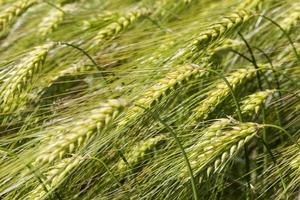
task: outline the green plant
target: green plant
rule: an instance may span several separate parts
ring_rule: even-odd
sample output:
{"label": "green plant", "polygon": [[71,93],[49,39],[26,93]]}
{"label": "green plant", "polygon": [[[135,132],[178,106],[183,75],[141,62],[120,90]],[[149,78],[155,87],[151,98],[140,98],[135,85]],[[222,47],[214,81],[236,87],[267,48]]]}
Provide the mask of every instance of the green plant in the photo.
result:
{"label": "green plant", "polygon": [[81,199],[289,199],[296,199],[300,190],[299,171],[300,164],[299,151],[300,108],[299,25],[299,3],[295,0],[230,0],[226,1],[196,0],[79,0],[0,0],[0,199]]}

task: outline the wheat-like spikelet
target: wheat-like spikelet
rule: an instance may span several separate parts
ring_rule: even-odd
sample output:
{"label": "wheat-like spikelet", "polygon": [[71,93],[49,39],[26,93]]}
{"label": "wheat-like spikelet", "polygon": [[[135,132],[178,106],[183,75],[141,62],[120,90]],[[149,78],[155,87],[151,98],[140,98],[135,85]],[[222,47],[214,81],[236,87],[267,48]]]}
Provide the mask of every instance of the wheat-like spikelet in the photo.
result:
{"label": "wheat-like spikelet", "polygon": [[[154,151],[155,149],[156,148],[164,142],[166,138],[164,135],[160,135],[143,141],[141,141],[126,154],[125,153],[125,158],[126,158],[129,165],[129,167],[133,169],[139,166],[142,162],[146,160],[150,153]],[[124,175],[124,174],[128,169],[128,167],[124,160],[120,159],[116,165],[116,170],[117,174]]]}
{"label": "wheat-like spikelet", "polygon": [[45,37],[49,34],[53,32],[63,20],[65,16],[65,12],[67,12],[72,9],[73,5],[69,5],[67,4],[61,8],[63,11],[56,9],[52,9],[46,17],[42,19],[41,23],[38,26],[37,31],[37,35],[44,38]]}
{"label": "wheat-like spikelet", "polygon": [[[298,145],[294,144],[291,145],[280,149],[281,155],[285,155],[288,157],[284,157],[280,158],[281,164],[283,164],[288,163],[289,167],[296,171],[297,175],[298,176],[300,172],[300,160],[299,149]],[[299,144],[300,140],[299,138],[296,142]],[[288,161],[285,159],[288,158]]]}
{"label": "wheat-like spikelet", "polygon": [[85,118],[81,118],[73,123],[71,123],[69,130],[65,130],[64,132],[58,133],[56,137],[52,138],[48,143],[42,150],[36,160],[37,163],[46,163],[51,162],[58,158],[62,158],[66,153],[72,153],[78,148],[82,147],[84,143],[88,142],[88,141],[97,131],[99,132],[103,130],[108,127],[112,120],[116,118],[125,107],[127,103],[122,99],[111,99],[106,102],[101,104],[100,108],[93,109],[89,113]]}
{"label": "wheat-like spikelet", "polygon": [[[222,37],[230,31],[235,30],[241,25],[251,19],[252,15],[248,12],[245,10],[241,10],[241,11],[234,13],[227,17],[224,17],[220,23],[213,25],[199,35],[192,43],[188,48],[189,49],[184,57],[189,58],[196,55],[193,54],[202,50],[210,44],[214,42],[218,39]],[[190,50],[191,52],[188,51]]]}
{"label": "wheat-like spikelet", "polygon": [[[230,95],[230,90],[226,83],[223,80],[222,82],[216,85],[214,89],[213,89],[207,93],[207,97],[200,102],[198,106],[194,109],[194,111],[195,115],[191,116],[195,120],[202,120],[206,119],[213,110]],[[256,72],[256,70],[252,69],[240,69],[233,72],[227,77],[227,79],[233,90],[234,90],[244,84],[255,76]]]}
{"label": "wheat-like spikelet", "polygon": [[282,28],[288,32],[294,27],[296,27],[298,22],[299,22],[300,18],[300,3],[296,3],[295,5],[294,3],[291,9],[292,9],[291,11],[287,13],[287,15],[283,20],[279,22],[279,24]]}
{"label": "wheat-like spikelet", "polygon": [[220,64],[220,63],[225,56],[223,55],[227,55],[229,51],[234,50],[234,48],[244,45],[241,41],[229,39],[224,39],[219,45],[215,47],[211,47],[207,48],[205,52],[202,55],[200,59],[201,59],[201,62],[207,63],[211,63],[211,65],[216,65]]}
{"label": "wheat-like spikelet", "polygon": [[[250,95],[246,97],[241,101],[241,105],[240,107],[242,114],[248,114],[252,115],[255,113],[258,113],[261,106],[262,105],[266,102],[267,98],[271,96],[277,90],[266,90],[264,91],[260,91]],[[254,110],[254,113],[253,112]]]}
{"label": "wheat-like spikelet", "polygon": [[[104,28],[104,29],[100,30],[94,38],[93,41],[92,48],[103,40],[107,39],[119,33],[123,30],[127,28],[130,24],[134,23],[137,19],[143,16],[151,14],[150,9],[141,7],[130,12],[126,15],[118,18],[117,22],[112,23]],[[46,86],[42,89],[48,88],[52,85],[54,81],[58,80],[59,78],[69,74],[73,74],[79,72],[90,69],[91,68],[84,65],[88,61],[86,60],[80,60],[82,61],[77,61],[71,65],[72,66],[68,68],[61,71],[55,76],[48,80],[47,81]]]}
{"label": "wheat-like spikelet", "polygon": [[[268,181],[272,180],[272,183],[276,181],[277,181],[284,176],[288,176],[289,178],[286,183],[286,187],[289,192],[293,191],[300,186],[299,178],[300,170],[300,162],[299,147],[296,147],[298,146],[294,144],[292,145],[277,149],[279,152],[277,163],[277,166],[269,168],[267,171],[268,176]],[[274,198],[272,199],[282,199],[282,191],[278,190],[275,194],[272,194]],[[266,185],[268,186],[272,185],[270,183]],[[299,145],[299,140],[297,142]]]}
{"label": "wheat-like spikelet", "polygon": [[[109,25],[98,33],[93,39],[100,42],[104,39],[109,38],[120,32],[125,28],[128,26],[141,16],[143,16],[151,14],[150,10],[146,8],[140,8],[131,12],[125,16],[119,18],[118,22],[119,23],[115,22]],[[208,34],[209,31],[214,37],[215,35],[214,31],[218,32],[219,36],[218,35],[215,39],[217,38],[226,32],[224,27],[227,27],[228,29],[232,28],[233,29],[237,26],[241,24],[241,20],[245,21],[249,18],[245,18],[250,14],[246,14],[246,11],[241,11],[241,17],[237,14],[233,14],[227,18],[225,18],[223,22],[219,24],[212,26],[208,31],[203,33],[200,37],[204,35]],[[75,73],[79,71],[81,67],[76,64],[75,63],[75,67],[73,66],[69,69],[65,70],[58,74],[61,74],[53,78],[53,81],[57,80],[57,78],[58,78],[65,75],[66,74],[70,74]],[[224,26],[223,28],[221,27]]]}
{"label": "wheat-like spikelet", "polygon": [[[258,5],[262,0],[257,0],[250,4],[246,3],[247,4],[241,3],[237,12],[235,12],[230,15],[223,17],[221,21],[208,27],[205,31],[200,33],[185,49],[181,49],[174,55],[172,60],[179,60],[181,63],[187,60],[192,59],[192,61],[199,58],[200,54],[206,53],[206,47],[207,47],[215,42],[219,41],[231,32],[237,31],[239,27],[250,20],[254,15],[247,10],[252,8]],[[202,61],[206,61],[205,57]]]}
{"label": "wheat-like spikelet", "polygon": [[235,47],[239,47],[243,45],[244,43],[238,40],[228,39],[226,39],[220,44],[221,45],[214,48],[212,53],[216,53],[220,51],[223,51],[234,48]]}
{"label": "wheat-like spikelet", "polygon": [[83,29],[86,30],[90,28],[96,28],[100,21],[101,22],[110,22],[119,18],[120,16],[120,14],[116,12],[108,11],[104,11],[94,16],[89,19],[85,20],[82,21]]}
{"label": "wheat-like spikelet", "polygon": [[[168,74],[167,74],[165,78],[159,80],[157,84],[149,89],[149,91],[140,96],[138,100],[137,99],[137,103],[142,106],[148,107],[150,106],[145,104],[146,98],[148,99],[147,101],[151,101],[152,96],[154,98],[153,101],[157,100],[169,90],[175,89],[178,85],[176,84],[180,84],[185,81],[192,78],[197,70],[200,73],[200,70],[194,67],[186,65],[187,66],[180,66],[176,69]],[[69,75],[73,75],[94,68],[91,66],[87,66],[86,63],[91,61],[87,60],[82,60],[78,61],[80,62],[74,63],[69,67],[63,70],[59,71],[56,75],[49,78],[50,79],[44,80],[47,82],[43,88],[44,91],[46,89],[44,88],[49,88],[55,81],[62,77]],[[160,90],[161,92],[161,96],[160,94],[159,96],[157,91],[154,96],[154,94],[155,90],[159,91]],[[196,77],[200,77],[204,74],[199,74],[200,75],[196,75]],[[152,59],[148,62],[153,62],[155,58]],[[172,86],[172,82],[174,82],[174,81],[177,83]],[[176,77],[178,78],[178,81],[175,81]],[[139,110],[139,107],[134,109]],[[168,90],[164,91],[164,89],[165,88]],[[153,103],[149,102],[149,105]]]}
{"label": "wheat-like spikelet", "polygon": [[55,30],[61,21],[63,21],[64,15],[65,14],[61,11],[56,9],[55,10],[51,10],[51,11],[48,16],[43,19],[37,30],[39,31],[36,33],[42,37],[45,37],[54,30]]}
{"label": "wheat-like spikelet", "polygon": [[202,68],[198,66],[195,66],[186,64],[186,65],[179,66],[179,67],[166,74],[163,78],[159,80],[145,93],[139,98],[134,102],[138,105],[148,108],[154,103],[160,99],[160,98],[168,93],[172,90],[176,89],[179,86],[185,83],[186,81],[191,80],[194,78],[198,78],[203,77],[206,73],[206,71]]}
{"label": "wheat-like spikelet", "polygon": [[25,89],[29,83],[33,76],[39,72],[41,67],[42,66],[47,55],[50,50],[55,47],[55,43],[50,42],[44,45],[35,47],[35,49],[27,54],[24,58],[19,61],[19,62],[11,71],[8,78],[6,78],[1,86],[1,93],[0,95],[1,99],[1,103],[0,108],[5,112],[11,110],[14,106],[15,101],[20,97],[21,91]]}
{"label": "wheat-like spikelet", "polygon": [[[247,113],[250,115],[256,113],[257,113],[260,108],[260,105],[265,102],[267,98],[275,92],[275,90],[267,90],[265,91],[261,91],[248,96],[245,100],[242,101],[241,110],[242,114]],[[156,146],[156,144],[162,144],[165,140],[165,139],[164,135],[160,135],[153,138],[148,139],[150,140],[143,141],[136,147],[135,147],[129,151],[131,152],[125,157],[128,158],[128,162],[131,166],[135,166],[135,164],[130,164],[133,163],[140,163],[141,160],[144,160],[145,151],[149,151],[148,150],[144,144],[145,143],[149,143],[149,146],[152,144]],[[231,119],[227,119],[223,118],[225,119],[220,119],[216,122],[215,122],[203,131],[204,135],[201,139],[208,140],[210,140],[206,138],[213,136],[217,137],[216,133],[218,130],[220,131],[230,124],[232,121]],[[127,167],[126,163],[122,160],[117,165],[119,170],[117,171],[124,171],[128,168]],[[233,149],[235,148],[234,146]],[[215,161],[218,162],[220,161]]]}
{"label": "wheat-like spikelet", "polygon": [[[150,88],[144,93],[139,96],[134,102],[135,106],[131,107],[128,111],[128,115],[129,119],[135,118],[137,116],[143,113],[143,109],[140,107],[149,108],[155,104],[161,98],[177,88],[190,80],[197,79],[198,79],[204,76],[204,75],[208,73],[200,67],[186,64],[187,65],[182,65],[173,70],[165,75],[166,76],[159,80]],[[124,124],[125,124],[129,121],[128,120],[124,120]]]}
{"label": "wheat-like spikelet", "polygon": [[300,170],[300,155],[296,154],[295,155],[297,156],[293,156],[293,157],[289,163],[290,167],[293,169],[298,171],[299,174]]}
{"label": "wheat-like spikelet", "polygon": [[39,1],[35,0],[18,0],[15,2],[7,8],[0,13],[0,31],[2,31],[8,28],[9,24],[10,26],[16,18],[24,13],[27,9]]}
{"label": "wheat-like spikelet", "polygon": [[117,21],[110,24],[103,29],[99,31],[95,37],[92,40],[94,44],[95,45],[99,45],[102,41],[110,38],[118,34],[122,31],[124,30],[141,17],[144,16],[151,14],[151,10],[150,9],[145,7],[141,7],[141,8],[134,9],[134,10],[123,16],[118,19]]}
{"label": "wheat-like spikelet", "polygon": [[[51,166],[51,168],[46,172],[45,177],[46,177],[45,184],[47,188],[49,191],[56,188],[60,183],[60,182],[64,180],[69,173],[82,162],[83,158],[76,156],[74,156],[70,158],[66,158]],[[31,200],[37,200],[44,199],[47,194],[42,185],[38,185],[29,195],[26,199]]]}
{"label": "wheat-like spikelet", "polygon": [[38,26],[37,31],[37,35],[39,35],[44,38],[45,37],[49,34],[53,32],[64,19],[67,12],[74,10],[74,4],[71,3],[73,3],[77,1],[78,0],[71,0],[73,1],[68,0],[58,1],[58,6],[61,6],[61,10],[59,10],[56,8],[51,9],[48,15],[49,16],[44,17],[41,22]]}
{"label": "wheat-like spikelet", "polygon": [[57,80],[61,77],[63,77],[69,75],[73,75],[77,73],[83,72],[84,71],[89,70],[93,68],[93,66],[87,66],[88,63],[87,62],[91,60],[82,60],[76,63],[73,63],[72,66],[63,70],[59,71],[57,75],[53,77],[51,77],[51,82],[53,82]]}
{"label": "wheat-like spikelet", "polygon": [[[257,133],[260,128],[260,125],[253,123],[240,123],[229,127],[229,130],[223,129],[231,122],[226,119],[222,119],[209,127],[203,131],[203,135],[201,136],[196,144],[186,150],[188,154],[189,160],[195,176],[202,172],[206,171],[208,178],[211,172],[219,170],[222,165],[231,157],[246,143]],[[187,182],[190,178],[187,169],[183,168],[180,173],[180,178],[183,182]]]}

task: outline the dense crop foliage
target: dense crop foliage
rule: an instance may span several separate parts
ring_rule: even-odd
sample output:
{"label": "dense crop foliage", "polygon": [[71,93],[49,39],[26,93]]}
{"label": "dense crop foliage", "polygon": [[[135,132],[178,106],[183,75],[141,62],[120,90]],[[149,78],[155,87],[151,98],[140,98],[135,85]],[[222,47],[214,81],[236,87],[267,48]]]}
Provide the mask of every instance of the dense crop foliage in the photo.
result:
{"label": "dense crop foliage", "polygon": [[295,0],[0,0],[0,199],[12,200],[69,199],[87,200],[94,199],[295,199],[300,195],[300,49],[299,41],[300,3]]}

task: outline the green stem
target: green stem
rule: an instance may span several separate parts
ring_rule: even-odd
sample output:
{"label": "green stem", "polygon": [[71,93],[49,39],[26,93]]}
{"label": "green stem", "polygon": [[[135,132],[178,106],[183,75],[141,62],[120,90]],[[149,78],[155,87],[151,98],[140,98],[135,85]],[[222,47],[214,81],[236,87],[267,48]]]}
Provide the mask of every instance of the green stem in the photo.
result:
{"label": "green stem", "polygon": [[[256,49],[261,53],[262,53],[269,63],[272,71],[274,75],[275,82],[277,91],[278,91],[279,97],[281,104],[282,105],[284,104],[281,98],[282,98],[282,94],[280,90],[281,90],[280,84],[277,72],[275,69],[275,68],[271,59],[263,50],[257,47],[254,48]],[[280,116],[280,112],[276,106],[275,110],[277,119],[278,119],[279,125],[280,126],[282,126],[282,120]],[[272,89],[271,87],[270,89]]]}
{"label": "green stem", "polygon": [[295,140],[294,139],[288,131],[287,131],[283,128],[279,126],[271,124],[265,124],[262,126],[273,128],[275,128],[281,131],[286,135],[290,138],[289,139],[299,148],[300,151],[300,146],[298,142]]}
{"label": "green stem", "polygon": [[71,47],[75,49],[76,49],[84,54],[93,64],[93,65],[97,67],[97,69],[101,71],[102,70],[103,70],[90,55],[83,49],[76,45],[65,42],[58,42],[59,45],[63,45]]}
{"label": "green stem", "polygon": [[252,60],[243,54],[236,50],[232,49],[230,51],[238,55],[248,61],[252,63]]}
{"label": "green stem", "polygon": [[[267,169],[267,165],[268,161],[266,153],[267,151],[266,147],[264,147],[263,150],[264,155],[265,155],[263,160],[264,166],[264,172]],[[263,124],[266,124],[265,107],[264,104],[263,106],[262,104],[262,116]],[[267,141],[267,131],[266,127],[263,127],[263,140],[266,141]]]}
{"label": "green stem", "polygon": [[[264,55],[264,56],[270,65],[272,72],[273,72],[276,86],[277,91],[278,90],[280,98],[281,98],[281,95],[282,97],[280,90],[279,92],[280,88],[280,85],[277,72],[274,67],[273,63],[271,59],[266,53],[266,52],[261,49],[257,47],[254,48],[257,50]],[[272,89],[271,87],[270,89]]]}
{"label": "green stem", "polygon": [[245,170],[246,176],[245,176],[247,183],[246,191],[245,196],[246,194],[246,199],[250,199],[251,198],[250,193],[250,177],[249,173],[250,171],[249,156],[248,149],[246,144],[244,144],[245,160]]}
{"label": "green stem", "polygon": [[284,30],[277,22],[270,18],[262,14],[257,14],[257,16],[259,16],[269,21],[280,29],[284,35],[285,35],[293,49],[294,52],[298,60],[300,61],[300,56],[297,51],[296,47],[295,47],[291,38],[287,31]]}
{"label": "green stem", "polygon": [[252,63],[254,67],[256,70],[256,75],[258,83],[258,88],[259,86],[260,91],[263,91],[261,78],[260,75],[259,66],[258,68],[257,62],[252,49],[249,43],[245,38],[239,31],[238,33],[239,35],[245,44],[251,56]]}
{"label": "green stem", "polygon": [[99,66],[96,62],[92,57],[93,56],[91,56],[83,49],[76,45],[65,42],[58,42],[59,45],[63,45],[71,47],[83,53],[93,64],[100,72],[101,76],[102,77],[104,82],[107,84],[107,82],[104,77],[105,77],[105,76],[102,71],[103,71],[103,68]]}
{"label": "green stem", "polygon": [[112,172],[106,164],[105,162],[100,159],[95,157],[89,156],[89,158],[97,161],[101,163],[106,170],[108,172],[112,179],[113,180],[117,183],[117,185],[121,187],[122,185],[120,182]]}
{"label": "green stem", "polygon": [[224,76],[220,73],[214,70],[210,69],[205,69],[205,70],[213,73],[217,75],[222,78],[228,87],[229,89],[234,102],[237,109],[237,111],[238,117],[240,122],[243,122],[244,121],[242,115],[241,110],[239,104],[235,95],[232,87],[229,82],[226,78],[225,76]]}
{"label": "green stem", "polygon": [[52,3],[48,1],[44,0],[45,3],[54,8],[60,11],[65,14],[67,13],[61,8],[53,3]]}
{"label": "green stem", "polygon": [[[262,138],[258,136],[258,137],[261,141],[263,143],[264,147],[267,151],[271,158],[271,159],[273,162],[277,170],[279,171],[279,168],[278,168],[276,159],[271,150],[269,146],[266,141],[267,140],[265,140]],[[287,186],[283,178],[283,174],[280,172],[280,181],[282,185],[284,193],[286,193],[285,191],[287,191]],[[286,199],[288,199],[288,198],[287,194],[284,195],[286,195]]]}
{"label": "green stem", "polygon": [[[263,91],[262,83],[259,68],[257,62],[252,49],[249,43],[245,38],[239,31],[238,33],[239,35],[245,44],[251,56],[252,63],[254,67],[256,70],[256,75],[258,87],[260,91]],[[247,146],[246,145],[244,146],[245,152],[246,172],[246,178],[248,185],[246,198],[248,199],[250,195],[249,193],[250,189],[250,177],[248,172],[250,171],[250,166],[248,154],[247,150]],[[266,131],[264,127],[263,139],[264,138],[265,140],[266,135]],[[266,167],[267,161],[265,156],[264,161],[264,167]],[[265,113],[263,109],[263,120],[265,117]],[[266,151],[264,148],[264,152]]]}
{"label": "green stem", "polygon": [[194,200],[199,200],[197,190],[196,183],[194,179],[192,168],[189,161],[188,157],[185,151],[183,146],[180,141],[175,132],[170,126],[161,119],[157,113],[153,112],[152,112],[147,108],[143,107],[139,105],[135,105],[143,109],[148,112],[149,112],[152,117],[160,122],[171,134],[175,140],[177,144],[180,149],[185,161],[186,165],[188,169],[191,180],[191,182],[193,193]]}

